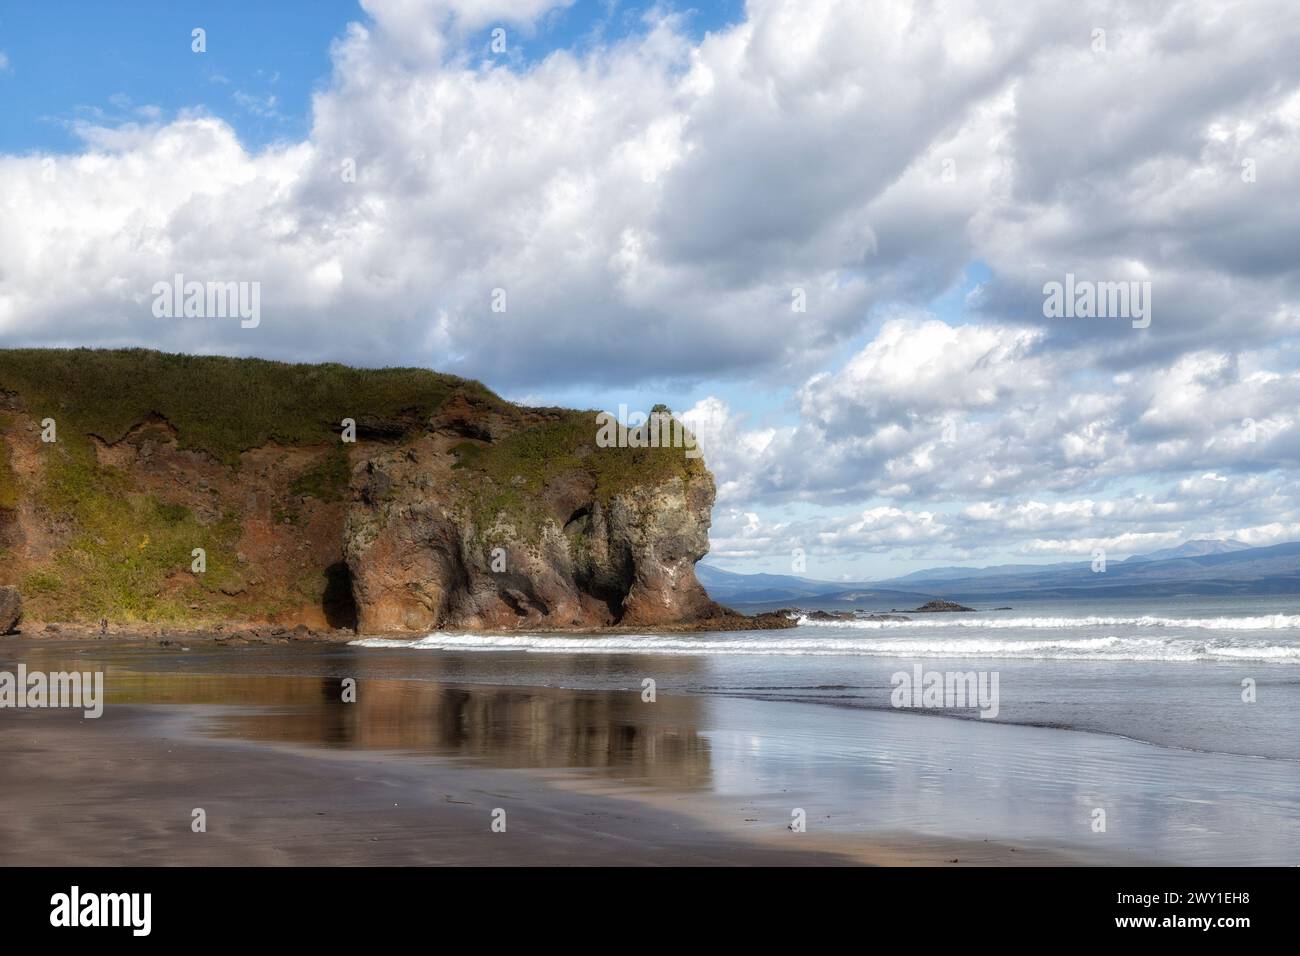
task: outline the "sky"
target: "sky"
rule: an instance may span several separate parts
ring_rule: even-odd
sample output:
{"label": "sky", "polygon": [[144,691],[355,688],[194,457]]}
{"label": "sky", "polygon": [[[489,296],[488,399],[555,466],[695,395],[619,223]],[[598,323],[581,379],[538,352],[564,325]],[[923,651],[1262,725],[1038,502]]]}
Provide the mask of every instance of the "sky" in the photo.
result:
{"label": "sky", "polygon": [[[756,0],[707,4],[542,0],[403,0],[44,2],[0,0],[0,346],[118,346],[366,365],[419,365],[479,379],[512,401],[615,410],[667,403],[695,428],[718,485],[710,564],[841,580],[881,579],[929,566],[1128,556],[1207,536],[1263,545],[1300,538],[1300,8],[1292,0],[1149,2],[898,0]],[[260,318],[156,316],[154,286],[180,273],[189,281],[257,283]],[[1053,312],[1052,283],[1104,304]]]}

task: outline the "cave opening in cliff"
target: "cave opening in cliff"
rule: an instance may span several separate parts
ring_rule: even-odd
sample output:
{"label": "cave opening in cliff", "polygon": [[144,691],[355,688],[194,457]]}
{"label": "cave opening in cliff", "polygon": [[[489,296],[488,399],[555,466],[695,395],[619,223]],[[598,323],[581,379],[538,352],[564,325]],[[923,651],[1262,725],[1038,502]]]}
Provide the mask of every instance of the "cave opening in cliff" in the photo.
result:
{"label": "cave opening in cliff", "polygon": [[626,611],[625,603],[635,580],[635,565],[631,552],[624,550],[611,555],[611,567],[606,574],[590,578],[586,583],[588,592],[608,607],[610,616],[609,623],[614,624],[620,623]]}
{"label": "cave opening in cliff", "polygon": [[327,622],[331,628],[356,630],[358,623],[358,611],[353,591],[351,573],[345,561],[338,561],[325,569],[326,585],[322,599],[322,609]]}

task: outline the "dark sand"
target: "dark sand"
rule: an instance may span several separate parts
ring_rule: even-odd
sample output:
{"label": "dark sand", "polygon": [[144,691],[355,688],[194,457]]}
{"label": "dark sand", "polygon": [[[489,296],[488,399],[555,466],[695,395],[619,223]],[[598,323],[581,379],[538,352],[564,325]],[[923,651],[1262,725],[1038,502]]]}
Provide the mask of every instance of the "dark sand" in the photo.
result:
{"label": "dark sand", "polygon": [[[811,818],[808,833],[791,832],[787,802],[765,805],[716,793],[706,704],[696,697],[664,697],[647,707],[635,692],[600,692],[514,686],[455,686],[439,681],[362,677],[357,704],[339,701],[339,679],[315,653],[304,647],[298,674],[240,673],[249,664],[236,647],[183,657],[178,649],[10,642],[0,645],[0,667],[107,669],[109,692],[103,718],[88,721],[77,711],[0,710],[0,865],[962,865],[1066,863],[1078,858],[1051,847],[1029,847],[911,834],[833,832]],[[206,810],[207,832],[191,832],[193,809]],[[490,829],[495,808],[506,810],[506,833]]]}
{"label": "dark sand", "polygon": [[[771,839],[755,839],[735,830],[710,830],[692,817],[657,807],[671,797],[628,799],[613,795],[617,785],[586,786],[578,779],[567,786],[538,771],[489,769],[453,759],[379,752],[309,750],[194,737],[187,728],[208,709],[118,705],[94,722],[66,712],[8,712],[0,725],[0,750],[6,766],[0,789],[0,865],[827,865],[869,863],[901,865],[1065,862],[1057,855],[1023,851],[1012,857],[1005,847],[900,836],[869,843],[776,831]],[[191,832],[191,812],[198,806],[207,811],[207,833]],[[490,832],[492,810],[506,809],[507,832]]]}
{"label": "dark sand", "polygon": [[[546,787],[533,773],[468,767],[451,760],[346,752],[289,752],[284,749],[186,737],[191,715],[177,708],[115,707],[97,722],[62,713],[10,714],[0,726],[0,753],[5,754],[5,781],[0,787],[0,865],[322,865],[739,864],[780,863],[794,865],[828,862],[815,853],[765,848],[703,830],[690,821],[631,802]],[[191,812],[196,806],[207,810],[207,833],[191,832]],[[507,832],[491,833],[491,812],[497,806],[506,810]]]}

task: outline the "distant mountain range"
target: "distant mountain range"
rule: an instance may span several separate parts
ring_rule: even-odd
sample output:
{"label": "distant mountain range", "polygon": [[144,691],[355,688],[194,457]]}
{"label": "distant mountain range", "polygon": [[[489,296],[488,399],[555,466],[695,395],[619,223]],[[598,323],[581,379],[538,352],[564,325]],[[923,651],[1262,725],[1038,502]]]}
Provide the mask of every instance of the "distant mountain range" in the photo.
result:
{"label": "distant mountain range", "polygon": [[866,582],[830,582],[777,574],[741,574],[723,571],[702,563],[696,566],[697,577],[715,600],[728,604],[754,607],[792,605],[877,609],[909,608],[937,597],[968,603],[987,603],[1033,598],[1075,599],[1138,596],[1300,594],[1300,542],[1257,548],[1235,540],[1195,539],[1178,546],[1108,563],[1104,572],[1093,572],[1090,560],[1040,565],[1011,564],[983,568],[947,567],[924,570],[887,580]]}
{"label": "distant mountain range", "polygon": [[790,606],[823,606],[842,603],[851,605],[866,604],[894,607],[914,607],[934,596],[915,589],[892,589],[866,583],[829,582],[780,574],[744,574],[725,571],[699,562],[695,568],[697,578],[714,600],[727,604]]}
{"label": "distant mountain range", "polygon": [[1237,540],[1193,539],[1173,548],[1160,550],[1141,555],[1134,555],[1127,559],[1128,562],[1161,560],[1186,557],[1197,557],[1214,554],[1223,554],[1252,549],[1250,545]]}

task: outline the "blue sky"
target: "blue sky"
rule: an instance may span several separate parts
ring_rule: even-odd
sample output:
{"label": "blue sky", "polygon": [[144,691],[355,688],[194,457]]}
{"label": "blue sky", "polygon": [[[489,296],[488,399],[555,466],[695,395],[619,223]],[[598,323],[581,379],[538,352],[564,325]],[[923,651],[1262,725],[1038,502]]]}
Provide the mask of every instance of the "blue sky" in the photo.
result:
{"label": "blue sky", "polygon": [[[343,35],[348,23],[367,19],[357,0],[223,0],[219,3],[199,0],[5,0],[0,5],[0,47],[9,63],[0,77],[0,153],[77,152],[83,145],[75,130],[77,122],[112,123],[169,119],[182,110],[202,110],[229,122],[249,149],[305,136],[310,126],[312,93],[330,81],[330,42]],[[557,49],[581,51],[643,29],[642,17],[654,4],[610,0],[577,0],[570,7],[554,10],[535,25],[509,30],[513,55],[524,67]],[[719,0],[698,6],[658,4],[658,9],[677,9],[688,32],[697,35],[733,22],[744,8],[740,0]],[[199,26],[207,31],[207,52],[199,56],[191,50],[191,32]],[[491,27],[479,31],[471,41],[487,49]]]}
{"label": "blue sky", "polygon": [[[0,151],[76,152],[82,145],[74,130],[77,122],[143,121],[140,108],[157,107],[166,119],[183,109],[201,109],[228,120],[251,147],[278,139],[303,136],[308,128],[311,92],[329,77],[329,44],[360,11],[353,0],[316,0],[312,4],[231,2],[218,4],[178,0],[131,0],[121,3],[12,1],[0,5],[0,48],[9,56],[8,72],[0,81],[5,100]],[[196,26],[208,30],[207,53],[195,55],[189,37]]]}

